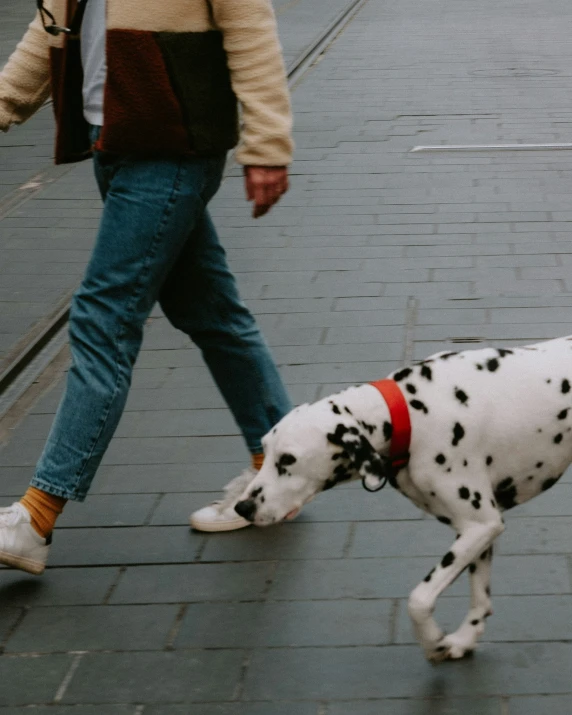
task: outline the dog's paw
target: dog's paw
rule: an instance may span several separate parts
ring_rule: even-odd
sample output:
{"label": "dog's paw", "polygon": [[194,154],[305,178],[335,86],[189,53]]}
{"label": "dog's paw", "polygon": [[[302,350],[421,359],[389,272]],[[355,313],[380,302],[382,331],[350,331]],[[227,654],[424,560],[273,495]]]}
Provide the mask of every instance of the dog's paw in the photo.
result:
{"label": "dog's paw", "polygon": [[426,653],[427,659],[433,663],[438,663],[447,660],[457,660],[469,657],[473,655],[475,647],[474,641],[469,642],[466,640],[455,636],[455,634],[445,636],[441,639],[434,649]]}

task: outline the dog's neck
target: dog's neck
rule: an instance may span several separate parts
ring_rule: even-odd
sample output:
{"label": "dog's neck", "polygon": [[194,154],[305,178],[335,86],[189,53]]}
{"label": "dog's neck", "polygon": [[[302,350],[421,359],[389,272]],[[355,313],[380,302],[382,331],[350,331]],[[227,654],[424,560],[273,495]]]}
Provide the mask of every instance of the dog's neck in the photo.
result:
{"label": "dog's neck", "polygon": [[369,384],[364,384],[359,386],[349,388],[340,394],[340,402],[349,408],[352,414],[358,421],[376,427],[372,434],[368,434],[368,439],[377,452],[384,455],[389,455],[390,440],[387,439],[384,429],[385,422],[391,424],[390,412],[386,402],[376,388]]}

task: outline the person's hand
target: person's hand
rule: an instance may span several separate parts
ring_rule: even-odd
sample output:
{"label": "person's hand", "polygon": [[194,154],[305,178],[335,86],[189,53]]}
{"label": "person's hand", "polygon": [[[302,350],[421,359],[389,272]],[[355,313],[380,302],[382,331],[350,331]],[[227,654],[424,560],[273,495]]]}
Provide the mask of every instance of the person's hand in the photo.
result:
{"label": "person's hand", "polygon": [[271,208],[289,188],[288,175],[288,167],[246,166],[244,169],[247,200],[254,202],[252,217],[257,218],[266,214]]}

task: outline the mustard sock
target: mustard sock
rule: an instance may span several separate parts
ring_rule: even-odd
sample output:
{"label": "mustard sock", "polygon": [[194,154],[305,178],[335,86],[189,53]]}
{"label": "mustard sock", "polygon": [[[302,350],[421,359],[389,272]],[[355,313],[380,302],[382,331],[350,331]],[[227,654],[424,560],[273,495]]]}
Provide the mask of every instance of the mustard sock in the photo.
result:
{"label": "mustard sock", "polygon": [[252,466],[254,470],[258,471],[261,469],[264,459],[264,454],[262,453],[258,453],[256,454],[252,454]]}
{"label": "mustard sock", "polygon": [[34,487],[29,487],[20,501],[28,511],[31,517],[31,525],[40,536],[47,538],[51,533],[58,517],[62,512],[67,500],[63,498],[49,494]]}

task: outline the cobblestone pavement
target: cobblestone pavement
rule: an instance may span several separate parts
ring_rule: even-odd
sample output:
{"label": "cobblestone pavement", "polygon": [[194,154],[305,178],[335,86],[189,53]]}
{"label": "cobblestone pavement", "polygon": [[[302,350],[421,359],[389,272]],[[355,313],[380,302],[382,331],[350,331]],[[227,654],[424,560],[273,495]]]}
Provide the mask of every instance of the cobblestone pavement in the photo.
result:
{"label": "cobblestone pavement", "polygon": [[[474,659],[432,668],[413,641],[405,610],[407,594],[451,542],[451,532],[394,493],[368,494],[358,487],[337,488],[314,501],[294,523],[270,529],[209,536],[189,532],[186,519],[245,464],[247,452],[196,351],[156,312],[150,321],[128,408],[87,503],[68,505],[54,540],[50,568],[40,580],[5,571],[0,574],[0,715],[29,712],[77,715],[508,715],[568,715],[572,705],[572,483],[569,475],[550,491],[511,513],[495,559],[493,587],[495,613]],[[417,145],[571,142],[572,126],[570,29],[572,9],[565,0],[432,0],[371,0],[294,91],[297,152],[291,192],[270,216],[252,223],[238,172],[231,172],[212,208],[247,303],[258,315],[295,401],[311,400],[354,382],[379,378],[398,365],[443,348],[520,343],[572,333],[571,153],[567,151],[410,152]],[[0,454],[0,492],[7,502],[22,493],[40,451],[62,388],[59,384],[35,406]],[[84,225],[58,225],[18,236],[23,260],[50,265],[39,246],[49,233],[66,260],[85,261]],[[96,212],[95,198],[69,174],[41,193],[84,222],[84,207]],[[446,627],[454,627],[467,605],[467,586],[463,578],[441,599],[436,613]]]}

